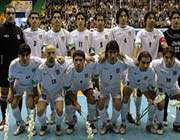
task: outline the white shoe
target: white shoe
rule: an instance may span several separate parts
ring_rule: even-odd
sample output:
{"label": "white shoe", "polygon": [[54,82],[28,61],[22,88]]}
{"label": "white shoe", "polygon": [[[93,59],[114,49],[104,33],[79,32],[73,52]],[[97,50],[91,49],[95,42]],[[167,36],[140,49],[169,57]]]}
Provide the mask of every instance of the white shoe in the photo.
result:
{"label": "white shoe", "polygon": [[113,132],[117,134],[118,132],[119,134],[119,127],[115,124],[113,124],[112,127]]}
{"label": "white shoe", "polygon": [[127,128],[125,124],[121,124],[120,127],[119,131],[120,133],[121,134],[125,134],[127,130]]}
{"label": "white shoe", "polygon": [[107,132],[107,128],[106,124],[103,124],[99,131],[100,131],[100,134],[103,135]]}

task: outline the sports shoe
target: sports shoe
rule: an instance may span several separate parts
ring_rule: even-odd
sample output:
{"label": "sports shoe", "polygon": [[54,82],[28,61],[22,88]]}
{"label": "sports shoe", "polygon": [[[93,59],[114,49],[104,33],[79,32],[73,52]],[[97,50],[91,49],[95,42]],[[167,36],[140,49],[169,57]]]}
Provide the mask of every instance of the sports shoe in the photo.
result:
{"label": "sports shoe", "polygon": [[116,124],[112,124],[111,129],[113,132],[117,134],[118,132],[119,134],[119,128]]}
{"label": "sports shoe", "polygon": [[23,125],[19,125],[15,131],[14,134],[14,136],[17,136],[25,132],[25,126]]}
{"label": "sports shoe", "polygon": [[164,128],[165,127],[169,126],[168,125],[168,121],[163,121]]}
{"label": "sports shoe", "polygon": [[41,126],[39,133],[39,136],[44,136],[46,134],[47,130],[47,126]]}
{"label": "sports shoe", "polygon": [[6,120],[2,120],[0,123],[0,131],[3,131],[4,129],[4,125],[6,124]]}
{"label": "sports shoe", "polygon": [[60,125],[56,125],[56,135],[59,136],[62,134],[62,130]]}
{"label": "sports shoe", "polygon": [[92,130],[92,131],[95,135],[97,132],[96,125],[95,127],[94,123],[91,123],[90,126]]}
{"label": "sports shoe", "polygon": [[180,132],[180,125],[177,125],[173,124],[173,130],[176,132]]}
{"label": "sports shoe", "polygon": [[121,124],[120,127],[119,131],[120,133],[121,134],[125,134],[127,130],[127,128],[125,124]]}
{"label": "sports shoe", "polygon": [[162,135],[164,132],[163,125],[161,124],[157,124],[157,128],[156,132],[157,134]]}
{"label": "sports shoe", "polygon": [[69,135],[73,133],[74,131],[74,125],[68,124],[68,129],[67,127],[66,133]]}
{"label": "sports shoe", "polygon": [[134,124],[135,123],[135,119],[131,116],[133,115],[128,112],[126,116],[126,118],[130,124],[131,123]]}
{"label": "sports shoe", "polygon": [[149,124],[147,125],[146,126],[146,131],[150,133],[155,134],[157,133],[157,129],[155,128],[153,124]]}
{"label": "sports shoe", "polygon": [[106,123],[103,123],[103,124],[99,131],[101,135],[105,135],[103,134],[107,133],[107,127]]}

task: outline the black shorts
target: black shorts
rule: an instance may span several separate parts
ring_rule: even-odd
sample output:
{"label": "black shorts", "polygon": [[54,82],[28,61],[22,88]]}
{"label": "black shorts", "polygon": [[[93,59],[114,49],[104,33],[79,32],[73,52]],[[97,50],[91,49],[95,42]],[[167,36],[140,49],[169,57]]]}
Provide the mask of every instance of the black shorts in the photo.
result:
{"label": "black shorts", "polygon": [[8,74],[9,65],[2,64],[4,65],[0,65],[0,87],[9,87]]}

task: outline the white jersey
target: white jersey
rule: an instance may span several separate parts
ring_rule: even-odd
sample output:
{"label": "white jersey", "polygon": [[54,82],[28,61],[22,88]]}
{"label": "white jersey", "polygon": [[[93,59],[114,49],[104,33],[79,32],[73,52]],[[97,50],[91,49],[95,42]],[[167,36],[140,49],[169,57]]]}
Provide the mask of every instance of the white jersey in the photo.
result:
{"label": "white jersey", "polygon": [[90,88],[93,88],[92,79],[92,77],[94,70],[95,65],[93,64],[88,64],[84,67],[83,71],[79,72],[78,73],[74,67],[68,70],[67,75],[66,73],[65,83],[65,87],[68,91],[69,89],[72,90],[73,92],[77,92],[79,90],[84,91]]}
{"label": "white jersey", "polygon": [[156,60],[158,53],[159,46],[160,42],[160,39],[164,37],[163,33],[159,30],[157,29],[153,29],[153,31],[152,32],[148,32],[144,29],[140,30],[137,34],[135,44],[135,46],[140,46],[141,48],[140,52],[141,51],[149,51],[149,52],[154,60],[155,58]]}
{"label": "white jersey", "polygon": [[95,53],[98,54],[100,53],[98,52],[101,52],[105,50],[107,44],[111,39],[109,31],[108,32],[105,28],[104,31],[100,32],[96,31],[96,30],[92,32],[92,43],[91,48],[92,46],[95,50]]}
{"label": "white jersey", "polygon": [[64,76],[65,66],[60,64],[57,61],[54,66],[52,68],[46,67],[48,66],[44,63],[39,66],[36,72],[36,74],[34,80],[36,83],[36,84],[40,83],[42,87],[42,90],[43,94],[55,96],[53,95],[59,93],[62,91],[63,87],[63,80]]}
{"label": "white jersey", "polygon": [[175,65],[174,63],[173,67],[169,68],[166,67],[164,62],[163,59],[156,59],[158,60],[153,60],[151,66],[152,64],[152,66],[155,70],[155,71],[157,74],[157,83],[158,87],[166,91],[171,90],[177,87],[178,85],[178,81],[177,83],[179,76],[180,78],[180,60],[179,62],[176,58],[175,61]]}
{"label": "white jersey", "polygon": [[120,48],[120,51],[132,58],[133,54],[133,51],[135,39],[135,32],[134,28],[130,26],[126,26],[125,28],[122,28],[118,26],[114,27],[111,31],[111,38],[114,40],[116,40]]}
{"label": "white jersey", "polygon": [[87,29],[81,32],[80,33],[77,29],[73,31],[72,30],[71,35],[72,37],[76,47],[76,50],[81,50],[88,54],[89,50],[89,49],[91,46],[91,32]]}
{"label": "white jersey", "polygon": [[134,66],[129,68],[128,71],[127,85],[131,87],[131,88],[135,88],[140,90],[142,92],[155,90],[156,80],[156,75],[154,70],[150,67],[145,71],[141,71],[138,66],[134,65]]}
{"label": "white jersey", "polygon": [[9,79],[8,77],[9,82],[13,82],[14,81],[15,86],[28,87],[32,87],[34,75],[35,75],[35,72],[40,64],[42,63],[42,60],[38,57],[32,57],[34,56],[30,57],[30,63],[26,66],[21,65],[19,61],[19,58],[14,59],[11,63],[9,69]]}
{"label": "white jersey", "polygon": [[69,32],[66,30],[62,28],[61,29],[59,32],[54,32],[53,30],[49,30],[46,34],[46,44],[50,44],[54,45],[57,49],[56,48],[57,52],[57,56],[58,55],[64,56],[68,54],[67,53],[68,45],[73,44],[73,41],[71,37]]}
{"label": "white jersey", "polygon": [[115,91],[119,93],[120,91],[120,82],[121,80],[124,81],[126,75],[125,75],[130,63],[125,63],[129,60],[125,60],[124,62],[119,60],[114,64],[110,64],[107,60],[103,63],[99,64],[96,65],[96,70],[95,75],[99,75],[100,81],[100,87],[101,91],[111,92]]}
{"label": "white jersey", "polygon": [[31,55],[34,56],[41,57],[42,50],[43,44],[44,46],[45,36],[45,31],[39,28],[37,29],[39,30],[34,31],[30,28],[28,28],[23,31],[26,43],[30,46],[31,50]]}

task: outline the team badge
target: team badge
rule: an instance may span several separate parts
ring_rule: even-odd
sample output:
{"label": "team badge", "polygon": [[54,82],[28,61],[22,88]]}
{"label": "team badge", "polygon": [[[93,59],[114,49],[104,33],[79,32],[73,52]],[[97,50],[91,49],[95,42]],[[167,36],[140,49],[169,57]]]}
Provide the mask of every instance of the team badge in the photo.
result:
{"label": "team badge", "polygon": [[60,72],[57,68],[56,73],[58,76],[60,73]]}
{"label": "team badge", "polygon": [[116,73],[119,73],[120,71],[120,69],[118,67],[116,70]]}
{"label": "team badge", "polygon": [[173,74],[174,76],[177,75],[177,71],[173,71]]}
{"label": "team badge", "polygon": [[85,78],[88,78],[88,73],[86,73],[85,76]]}

